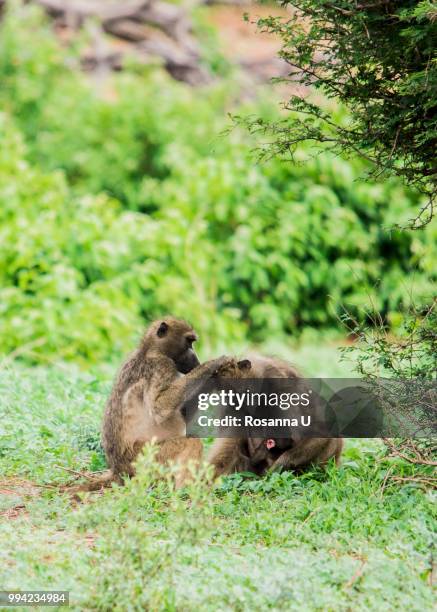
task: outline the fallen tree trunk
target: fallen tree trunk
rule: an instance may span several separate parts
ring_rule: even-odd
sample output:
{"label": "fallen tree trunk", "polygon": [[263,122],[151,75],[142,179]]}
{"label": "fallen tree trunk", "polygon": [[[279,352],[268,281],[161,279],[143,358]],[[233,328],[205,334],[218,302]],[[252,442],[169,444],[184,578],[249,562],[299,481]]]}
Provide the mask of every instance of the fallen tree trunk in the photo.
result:
{"label": "fallen tree trunk", "polygon": [[131,0],[126,2],[102,0],[28,0],[28,3],[38,4],[53,18],[57,27],[76,30],[85,25],[90,18],[100,23],[100,29],[113,37],[133,44],[121,51],[108,41],[106,53],[95,53],[88,51],[83,60],[84,69],[97,70],[101,68],[118,69],[122,67],[124,56],[128,53],[135,55],[142,61],[151,61],[154,57],[160,59],[168,71],[174,78],[196,85],[208,82],[211,78],[201,63],[201,58],[197,43],[192,34],[192,23],[185,10],[181,7],[157,0]]}
{"label": "fallen tree trunk", "polygon": [[88,17],[96,17],[104,22],[110,20],[134,17],[139,11],[147,6],[151,0],[133,0],[121,4],[120,2],[112,3],[104,2],[97,0],[27,0],[43,7],[47,13],[54,17],[63,17],[69,14],[82,20]]}

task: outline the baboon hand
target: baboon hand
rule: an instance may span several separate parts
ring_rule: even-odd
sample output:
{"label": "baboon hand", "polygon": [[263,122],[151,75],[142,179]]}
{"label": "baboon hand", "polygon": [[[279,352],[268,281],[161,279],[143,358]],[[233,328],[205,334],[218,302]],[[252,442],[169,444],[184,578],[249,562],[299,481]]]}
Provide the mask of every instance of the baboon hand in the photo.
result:
{"label": "baboon hand", "polygon": [[269,472],[279,471],[279,472],[285,469],[289,469],[295,467],[294,457],[294,453],[293,449],[289,451],[286,451],[279,456],[270,467]]}
{"label": "baboon hand", "polygon": [[237,369],[238,368],[236,358],[226,356],[222,356],[210,362],[214,365],[213,369],[212,376],[217,377],[225,376],[224,375]]}
{"label": "baboon hand", "polygon": [[221,378],[240,378],[250,371],[252,366],[251,362],[247,359],[242,360],[238,361],[234,358],[227,357],[223,359],[223,360],[218,367],[214,375]]}

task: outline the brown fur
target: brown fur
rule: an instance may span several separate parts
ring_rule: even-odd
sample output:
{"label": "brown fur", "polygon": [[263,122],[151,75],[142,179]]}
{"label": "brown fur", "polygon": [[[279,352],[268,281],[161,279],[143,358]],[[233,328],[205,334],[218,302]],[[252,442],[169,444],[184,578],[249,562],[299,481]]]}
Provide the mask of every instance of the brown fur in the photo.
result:
{"label": "brown fur", "polygon": [[201,365],[191,346],[197,337],[190,324],[172,317],[166,317],[151,324],[136,350],[121,367],[106,406],[103,422],[102,441],[110,471],[97,480],[87,485],[86,490],[96,490],[115,481],[121,484],[126,476],[131,477],[136,473],[133,463],[144,445],[153,441],[159,445],[157,461],[164,464],[177,463],[184,466],[176,477],[177,485],[181,486],[189,474],[188,463],[200,463],[203,448],[200,440],[185,438],[185,423],[180,411],[187,381],[212,376],[218,368],[227,362],[226,358],[220,358]]}
{"label": "brown fur", "polygon": [[[249,471],[262,475],[271,470],[283,470],[302,471],[312,465],[325,465],[332,456],[338,466],[343,446],[343,440],[334,438],[310,438],[295,440],[288,438],[275,439],[275,447],[269,450],[265,444],[265,440],[257,438],[229,438],[217,439],[212,446],[208,458],[209,463],[213,465],[216,476],[229,474],[234,472]],[[253,357],[249,360],[230,362],[219,368],[218,376],[231,379],[280,378],[300,378],[298,371],[284,361],[276,358]]]}
{"label": "brown fur", "polygon": [[313,465],[318,465],[322,466],[326,465],[329,460],[334,457],[336,465],[339,465],[344,440],[335,438],[309,438],[296,441],[290,438],[278,439],[274,439],[276,445],[271,449],[267,448],[263,439],[252,438],[247,441],[249,458],[250,457],[251,464],[255,469],[256,473],[264,473],[275,470],[292,470],[297,472],[301,472]]}
{"label": "brown fur", "polygon": [[203,454],[203,445],[201,440],[197,438],[179,438],[169,439],[164,442],[160,446],[156,459],[159,463],[166,465],[175,463],[178,467],[175,477],[175,487],[179,488],[189,481],[192,476],[194,470],[200,466]]}

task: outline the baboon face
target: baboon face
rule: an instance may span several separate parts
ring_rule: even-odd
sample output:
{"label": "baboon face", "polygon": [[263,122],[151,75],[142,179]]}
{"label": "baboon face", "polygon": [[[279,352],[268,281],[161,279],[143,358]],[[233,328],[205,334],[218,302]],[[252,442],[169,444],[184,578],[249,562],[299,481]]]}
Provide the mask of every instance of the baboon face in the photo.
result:
{"label": "baboon face", "polygon": [[248,442],[249,455],[254,462],[261,461],[267,461],[267,463],[276,459],[284,452],[289,449],[292,448],[294,443],[292,439],[288,438],[273,438],[269,439],[251,438]]}
{"label": "baboon face", "polygon": [[194,350],[190,348],[185,351],[180,355],[178,359],[175,359],[176,366],[179,372],[183,374],[187,374],[197,366],[200,364],[199,360]]}
{"label": "baboon face", "polygon": [[264,441],[265,446],[267,450],[272,458],[276,458],[280,456],[284,452],[292,448],[294,443],[291,438],[276,438],[272,439],[268,439]]}
{"label": "baboon face", "polygon": [[158,322],[153,332],[156,345],[162,353],[173,359],[179,372],[186,374],[200,364],[197,356],[193,348],[193,344],[197,339],[197,335],[189,324],[182,320],[180,320],[170,317],[168,317]]}

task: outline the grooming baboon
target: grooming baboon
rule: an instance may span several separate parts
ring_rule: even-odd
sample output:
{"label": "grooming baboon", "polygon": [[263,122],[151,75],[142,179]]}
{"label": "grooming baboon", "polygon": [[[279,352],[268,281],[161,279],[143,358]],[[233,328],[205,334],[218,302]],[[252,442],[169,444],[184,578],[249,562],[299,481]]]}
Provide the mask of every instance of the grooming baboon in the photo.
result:
{"label": "grooming baboon", "polygon": [[[255,438],[223,438],[215,440],[208,457],[209,463],[213,465],[216,476],[224,475],[241,471],[251,471],[261,476],[270,470],[283,470],[302,471],[312,465],[325,465],[333,456],[338,466],[343,446],[343,440],[335,438],[305,438],[297,439],[292,436],[288,438],[273,438],[269,439]],[[217,375],[222,378],[235,379],[243,379],[301,378],[296,369],[284,361],[276,358],[252,357],[249,360],[226,363],[218,369]]]}
{"label": "grooming baboon", "polygon": [[166,317],[151,324],[136,350],[121,367],[106,406],[103,422],[102,441],[110,471],[105,476],[88,486],[88,490],[99,488],[113,481],[122,483],[125,476],[132,477],[135,473],[133,463],[144,445],[152,441],[158,444],[157,460],[161,463],[179,463],[182,467],[176,479],[177,486],[182,485],[189,472],[187,467],[189,462],[199,463],[202,455],[202,442],[198,439],[185,438],[185,423],[180,411],[184,396],[184,391],[188,380],[199,379],[200,386],[201,380],[213,375],[219,367],[232,362],[226,358],[220,358],[201,365],[192,347],[197,338],[193,328],[184,321],[171,317]]}

